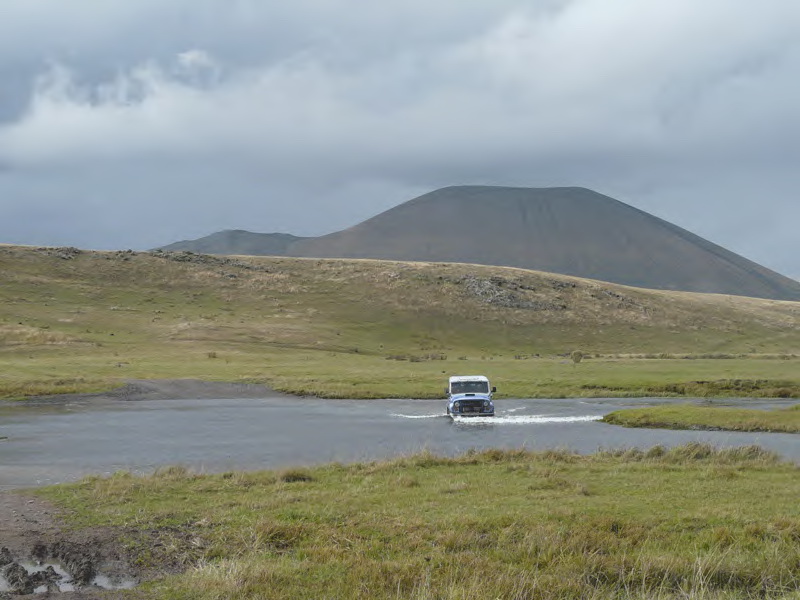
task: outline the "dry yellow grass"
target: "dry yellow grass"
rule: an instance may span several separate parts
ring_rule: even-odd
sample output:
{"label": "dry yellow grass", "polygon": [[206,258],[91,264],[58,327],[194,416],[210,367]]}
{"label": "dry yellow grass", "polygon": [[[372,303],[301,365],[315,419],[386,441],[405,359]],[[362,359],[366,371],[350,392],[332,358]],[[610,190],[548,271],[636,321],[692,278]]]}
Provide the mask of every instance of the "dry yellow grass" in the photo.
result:
{"label": "dry yellow grass", "polygon": [[[457,264],[252,257],[218,257],[187,254],[108,252],[2,246],[0,250],[0,359],[0,397],[12,389],[42,388],[48,379],[70,379],[78,375],[115,383],[127,378],[189,377],[267,381],[289,391],[339,395],[349,390],[366,397],[417,393],[442,387],[431,378],[442,371],[489,370],[514,382],[503,388],[530,395],[647,394],[661,386],[734,379],[762,380],[799,385],[792,356],[800,355],[800,303],[639,289],[522,269]],[[675,360],[655,368],[641,360],[606,362],[605,357],[638,356],[710,358],[784,356],[788,361],[703,363],[704,369]],[[562,371],[557,362],[577,349],[587,357],[578,369]],[[398,368],[383,359],[400,356],[419,363]],[[444,356],[454,364],[422,366],[432,356]],[[224,359],[208,361],[210,353]]]}

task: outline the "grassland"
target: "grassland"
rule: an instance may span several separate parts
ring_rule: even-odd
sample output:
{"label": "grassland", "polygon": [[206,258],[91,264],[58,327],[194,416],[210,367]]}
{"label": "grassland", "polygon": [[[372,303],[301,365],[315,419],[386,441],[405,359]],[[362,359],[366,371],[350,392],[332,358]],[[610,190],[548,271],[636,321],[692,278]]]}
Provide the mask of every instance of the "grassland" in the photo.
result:
{"label": "grassland", "polygon": [[668,428],[673,429],[708,429],[738,431],[800,433],[800,404],[786,409],[770,410],[736,409],[737,408],[683,405],[674,405],[623,410],[607,414],[603,420],[608,423],[632,427]]}
{"label": "grassland", "polygon": [[[431,397],[439,394],[448,373],[487,373],[506,397],[662,395],[800,397],[800,306],[796,303],[645,290],[515,269],[438,264],[238,257],[0,247],[0,398],[106,390],[130,379],[197,379],[264,383],[283,391],[327,397]],[[122,473],[40,491],[68,511],[73,528],[114,527],[142,566],[170,571],[139,590],[145,597],[175,599],[368,598],[461,599],[482,598],[800,598],[800,479],[797,468],[755,448],[720,450],[696,446],[576,456],[565,452],[487,451],[452,459],[423,454],[387,462],[256,473],[194,474],[176,466],[144,478]],[[579,365],[568,358],[575,349],[587,356]]]}
{"label": "grassland", "polygon": [[[180,253],[93,252],[65,249],[0,246],[0,398],[19,398],[41,394],[104,391],[131,379],[187,378],[264,383],[282,391],[326,397],[430,397],[438,395],[447,374],[472,372],[490,375],[504,396],[745,396],[800,397],[800,307],[798,303],[638,289],[563,276],[513,269],[469,265],[247,257],[226,258]],[[568,357],[573,350],[581,350],[587,358],[576,366]]]}
{"label": "grassland", "polygon": [[694,444],[674,449],[633,450],[582,456],[562,452],[492,451],[472,452],[457,458],[442,458],[426,453],[386,462],[254,473],[192,474],[181,468],[168,468],[148,478],[123,473],[43,490],[42,494],[69,510],[74,528],[101,526],[119,528],[142,566],[176,565],[179,571],[143,586],[143,597],[174,599],[307,599],[638,598],[800,598],[800,479],[797,465],[780,463],[770,454],[753,447],[725,450]]}

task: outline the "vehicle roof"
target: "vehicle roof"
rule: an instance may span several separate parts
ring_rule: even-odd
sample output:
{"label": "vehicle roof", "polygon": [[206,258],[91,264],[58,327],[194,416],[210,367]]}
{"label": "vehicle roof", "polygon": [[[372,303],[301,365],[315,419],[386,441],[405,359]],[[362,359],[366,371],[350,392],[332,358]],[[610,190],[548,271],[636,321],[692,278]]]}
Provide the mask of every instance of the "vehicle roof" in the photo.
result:
{"label": "vehicle roof", "polygon": [[481,375],[466,375],[464,376],[451,376],[449,379],[450,382],[456,382],[475,381],[488,382],[488,377]]}

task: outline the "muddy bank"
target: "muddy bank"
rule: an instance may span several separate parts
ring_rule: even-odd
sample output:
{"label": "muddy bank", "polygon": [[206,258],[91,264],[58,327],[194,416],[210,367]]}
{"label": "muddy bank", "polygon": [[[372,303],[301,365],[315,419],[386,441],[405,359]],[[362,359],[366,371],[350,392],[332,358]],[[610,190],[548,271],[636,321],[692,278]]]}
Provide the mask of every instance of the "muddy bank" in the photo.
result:
{"label": "muddy bank", "polygon": [[131,562],[118,542],[120,532],[106,528],[89,528],[81,530],[66,530],[61,526],[59,511],[45,501],[32,495],[10,492],[0,492],[0,598],[29,599],[46,597],[82,600],[111,600],[122,598],[122,593],[108,588],[133,586],[143,575],[130,566]]}
{"label": "muddy bank", "polygon": [[86,402],[160,400],[219,399],[282,397],[286,395],[259,384],[213,382],[191,379],[171,379],[169,380],[129,380],[121,387],[105,392],[89,394],[68,394],[30,397],[14,403],[29,403],[33,404],[46,403]]}

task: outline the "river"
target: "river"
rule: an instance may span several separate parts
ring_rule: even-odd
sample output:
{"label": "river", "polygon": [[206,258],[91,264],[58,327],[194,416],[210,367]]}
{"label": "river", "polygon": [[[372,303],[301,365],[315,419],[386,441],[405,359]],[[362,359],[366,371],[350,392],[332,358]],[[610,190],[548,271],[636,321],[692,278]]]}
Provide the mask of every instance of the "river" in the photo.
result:
{"label": "river", "polygon": [[[120,470],[146,474],[161,466],[183,465],[200,472],[221,472],[381,459],[428,449],[439,454],[456,455],[472,448],[568,449],[587,454],[603,448],[673,446],[695,441],[722,447],[756,444],[800,463],[800,436],[789,434],[747,433],[627,429],[598,422],[602,415],[621,408],[673,402],[665,399],[605,399],[565,400],[497,399],[497,414],[494,418],[454,420],[444,415],[445,400],[326,400],[269,396],[260,399],[107,401],[0,405],[0,489],[42,486],[79,479],[86,474],[107,475]],[[795,401],[729,400],[728,405],[769,408],[792,405]]]}

